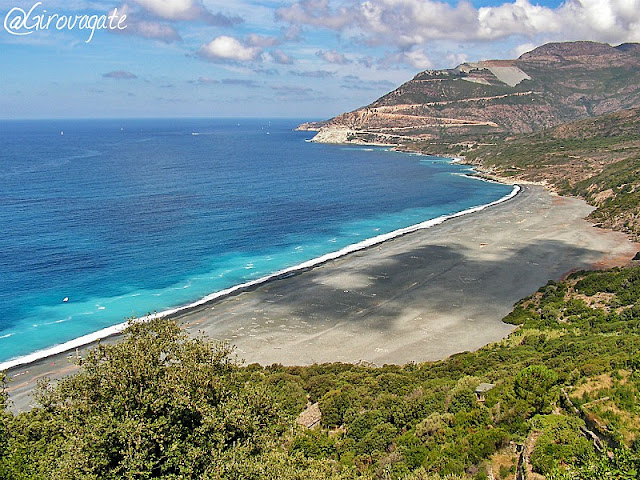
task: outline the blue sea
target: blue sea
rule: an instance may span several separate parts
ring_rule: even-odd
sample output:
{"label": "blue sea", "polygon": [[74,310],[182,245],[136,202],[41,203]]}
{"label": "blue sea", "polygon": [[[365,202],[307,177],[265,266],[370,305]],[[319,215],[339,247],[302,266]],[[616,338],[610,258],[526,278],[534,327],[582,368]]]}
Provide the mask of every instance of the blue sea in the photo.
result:
{"label": "blue sea", "polygon": [[139,316],[190,304],[212,293],[258,279],[383,234],[500,199],[511,192],[511,187],[468,178],[469,168],[442,158],[413,155],[376,148],[308,143],[312,133],[294,131],[297,120],[218,119],[130,120],[0,121],[0,358],[1,362],[37,352]]}

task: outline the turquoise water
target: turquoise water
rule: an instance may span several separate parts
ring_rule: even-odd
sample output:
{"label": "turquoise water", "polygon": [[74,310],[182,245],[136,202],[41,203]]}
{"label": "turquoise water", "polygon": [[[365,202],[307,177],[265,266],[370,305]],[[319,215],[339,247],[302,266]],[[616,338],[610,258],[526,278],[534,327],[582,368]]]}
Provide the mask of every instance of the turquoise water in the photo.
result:
{"label": "turquoise water", "polygon": [[0,362],[28,354],[119,323],[127,318],[188,304],[217,291],[259,278],[387,232],[491,202],[511,192],[511,187],[465,178],[468,167],[452,164],[445,159],[390,152],[381,148],[362,148],[308,143],[311,133],[293,131],[296,120],[180,120],[23,121],[0,122],[0,222],[3,226],[0,244]]}

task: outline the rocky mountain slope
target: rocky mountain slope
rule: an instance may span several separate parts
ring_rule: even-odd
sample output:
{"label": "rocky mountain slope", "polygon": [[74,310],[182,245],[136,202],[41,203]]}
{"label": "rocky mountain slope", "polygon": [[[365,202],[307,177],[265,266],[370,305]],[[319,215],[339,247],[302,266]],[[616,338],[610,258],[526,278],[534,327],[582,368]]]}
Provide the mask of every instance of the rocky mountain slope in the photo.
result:
{"label": "rocky mountain slope", "polygon": [[517,60],[495,60],[461,64],[454,69],[422,71],[409,81],[365,107],[337,116],[323,125],[300,125],[301,129],[320,129],[314,141],[334,143],[378,143],[401,144],[409,140],[422,140],[476,136],[491,134],[528,133],[577,119],[600,115],[640,105],[640,44],[623,44],[616,47],[594,42],[548,43],[522,55]]}

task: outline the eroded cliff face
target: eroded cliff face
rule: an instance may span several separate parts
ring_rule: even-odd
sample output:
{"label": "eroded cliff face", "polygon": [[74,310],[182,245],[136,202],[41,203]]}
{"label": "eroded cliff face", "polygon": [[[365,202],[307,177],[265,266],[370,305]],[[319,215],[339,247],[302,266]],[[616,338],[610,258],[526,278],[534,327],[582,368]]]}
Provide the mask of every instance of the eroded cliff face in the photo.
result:
{"label": "eroded cliff face", "polygon": [[320,131],[313,141],[333,143],[372,143],[401,144],[409,140],[424,140],[491,133],[527,133],[585,117],[600,115],[640,105],[640,44],[625,44],[615,47],[593,42],[573,42],[544,44],[514,60],[486,61],[463,64],[451,70],[430,70],[419,73],[411,80],[367,106],[335,117],[323,125],[316,124]]}

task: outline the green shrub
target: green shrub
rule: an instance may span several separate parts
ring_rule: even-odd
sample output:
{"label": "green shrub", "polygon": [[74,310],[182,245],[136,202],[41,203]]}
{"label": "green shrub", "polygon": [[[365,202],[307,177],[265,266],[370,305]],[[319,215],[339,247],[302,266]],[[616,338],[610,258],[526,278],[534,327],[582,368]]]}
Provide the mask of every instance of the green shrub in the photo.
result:
{"label": "green shrub", "polygon": [[514,391],[517,397],[522,399],[530,405],[534,413],[541,413],[550,412],[557,398],[557,391],[554,387],[558,379],[558,375],[553,371],[542,365],[532,365],[521,370],[516,376],[514,384]]}
{"label": "green shrub", "polygon": [[351,404],[353,398],[352,391],[349,387],[346,387],[341,390],[332,390],[328,392],[320,399],[319,404],[322,415],[322,425],[329,427],[336,427],[342,425],[344,421],[344,416]]}
{"label": "green shrub", "polygon": [[561,462],[580,465],[587,463],[595,455],[592,443],[581,434],[580,427],[585,424],[579,419],[558,415],[548,415],[546,416],[538,416],[533,419],[534,428],[541,429],[541,434],[538,438],[534,449],[530,457],[530,461],[534,471],[546,475],[550,474]]}

